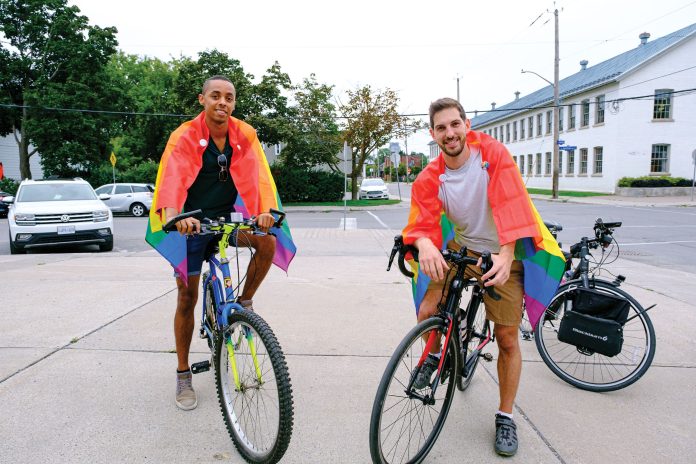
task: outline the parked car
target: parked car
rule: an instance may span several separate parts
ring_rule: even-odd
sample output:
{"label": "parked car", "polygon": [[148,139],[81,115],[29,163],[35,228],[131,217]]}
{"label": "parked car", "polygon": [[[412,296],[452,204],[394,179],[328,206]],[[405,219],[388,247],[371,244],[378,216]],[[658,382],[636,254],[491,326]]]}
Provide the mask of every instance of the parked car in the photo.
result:
{"label": "parked car", "polygon": [[6,197],[2,200],[10,204],[8,217],[10,249],[12,255],[23,253],[28,249],[60,245],[98,244],[100,251],[111,251],[113,247],[113,215],[103,201],[108,199],[108,195],[97,195],[89,183],[80,178],[68,180],[23,180],[19,186],[16,196]]}
{"label": "parked car", "polygon": [[381,178],[369,178],[363,180],[360,186],[359,191],[359,199],[389,199],[389,194],[387,186]]}
{"label": "parked car", "polygon": [[2,198],[12,196],[8,193],[3,191],[0,191],[0,218],[2,218],[7,217],[9,208],[9,204],[2,201]]}
{"label": "parked car", "polygon": [[140,217],[147,213],[152,206],[154,187],[152,184],[128,183],[105,184],[96,189],[96,194],[107,194],[111,198],[105,202],[112,212],[130,212],[133,216]]}

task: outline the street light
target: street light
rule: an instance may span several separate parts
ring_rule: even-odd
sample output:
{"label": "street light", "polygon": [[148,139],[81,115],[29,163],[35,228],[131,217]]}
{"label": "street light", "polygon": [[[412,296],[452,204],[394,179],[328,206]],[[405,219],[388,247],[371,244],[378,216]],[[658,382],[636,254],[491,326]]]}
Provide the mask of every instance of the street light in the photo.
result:
{"label": "street light", "polygon": [[[558,185],[559,171],[558,167],[559,147],[558,143],[559,137],[559,98],[558,85],[556,85],[536,72],[522,69],[520,73],[531,73],[537,76],[551,85],[554,90],[553,126],[553,140],[552,185],[552,199],[558,199]],[[558,78],[556,74],[556,83]]]}
{"label": "street light", "polygon": [[559,168],[558,164],[559,152],[559,146],[558,144],[559,136],[559,50],[558,11],[554,9],[555,23],[555,49],[554,72],[554,81],[553,83],[536,72],[522,69],[520,73],[530,73],[534,74],[551,85],[554,91],[553,126],[553,140],[552,195],[552,199],[558,199],[558,188]]}

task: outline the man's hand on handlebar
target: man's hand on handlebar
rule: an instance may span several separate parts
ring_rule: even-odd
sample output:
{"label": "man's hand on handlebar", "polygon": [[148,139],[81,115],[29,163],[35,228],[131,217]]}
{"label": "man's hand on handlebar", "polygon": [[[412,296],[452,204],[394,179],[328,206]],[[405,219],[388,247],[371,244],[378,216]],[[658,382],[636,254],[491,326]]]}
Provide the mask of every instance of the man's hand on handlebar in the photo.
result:
{"label": "man's hand on handlebar", "polygon": [[443,257],[440,251],[432,242],[429,238],[421,237],[414,244],[418,250],[418,260],[420,264],[420,269],[430,278],[435,281],[442,281],[449,271],[449,267],[446,261]]}
{"label": "man's hand on handlebar", "polygon": [[[511,266],[514,259],[514,243],[501,245],[500,254],[491,254],[492,265],[491,269],[482,276],[482,280],[486,287],[501,285],[506,283],[510,275]],[[482,259],[479,259],[478,266],[480,267],[482,263]]]}
{"label": "man's hand on handlebar", "polygon": [[[200,221],[194,217],[189,217],[180,220],[176,222],[176,227],[178,232],[182,235],[191,235],[200,233],[201,229]],[[165,208],[165,222],[179,214],[175,208]]]}
{"label": "man's hand on handlebar", "polygon": [[257,216],[255,220],[257,225],[263,232],[267,232],[273,226],[275,222],[275,218],[269,213],[262,213]]}

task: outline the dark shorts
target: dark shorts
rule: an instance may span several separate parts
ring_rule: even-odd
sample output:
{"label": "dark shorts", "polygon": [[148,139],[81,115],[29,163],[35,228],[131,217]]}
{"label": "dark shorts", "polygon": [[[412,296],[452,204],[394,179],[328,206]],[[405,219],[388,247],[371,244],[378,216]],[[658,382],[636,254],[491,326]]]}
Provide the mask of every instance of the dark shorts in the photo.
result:
{"label": "dark shorts", "polygon": [[190,276],[199,275],[201,272],[203,264],[207,257],[216,250],[218,237],[211,234],[199,235],[190,235],[186,237],[187,255],[187,275]]}

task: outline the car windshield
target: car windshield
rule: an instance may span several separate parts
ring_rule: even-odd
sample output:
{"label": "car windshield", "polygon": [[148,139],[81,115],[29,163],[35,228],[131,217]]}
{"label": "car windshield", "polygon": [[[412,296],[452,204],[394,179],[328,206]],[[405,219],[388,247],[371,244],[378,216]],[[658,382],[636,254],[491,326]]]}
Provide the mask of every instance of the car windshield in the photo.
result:
{"label": "car windshield", "polygon": [[78,200],[93,200],[97,198],[92,188],[88,184],[72,183],[49,183],[45,184],[40,184],[26,185],[22,186],[19,192],[17,200],[19,202],[65,201]]}
{"label": "car windshield", "polygon": [[362,183],[361,187],[362,186],[366,187],[371,186],[383,186],[385,185],[382,179],[365,179]]}

